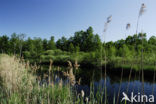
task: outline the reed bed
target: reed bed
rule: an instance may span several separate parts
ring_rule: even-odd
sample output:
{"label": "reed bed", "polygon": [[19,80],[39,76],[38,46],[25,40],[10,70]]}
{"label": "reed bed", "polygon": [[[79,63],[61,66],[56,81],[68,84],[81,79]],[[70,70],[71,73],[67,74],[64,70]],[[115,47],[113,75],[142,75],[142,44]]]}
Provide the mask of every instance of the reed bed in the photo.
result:
{"label": "reed bed", "polygon": [[0,97],[0,104],[42,104],[71,104],[72,102],[72,100],[70,94],[70,90],[69,86],[63,86],[62,81],[56,84],[52,84],[46,85],[47,84],[37,85],[40,83],[37,83],[37,77],[30,72],[33,72],[31,68],[30,69],[26,69],[26,64],[19,59],[14,56],[10,56],[3,54],[4,55],[0,55],[0,76],[2,79],[2,84],[0,87],[1,88],[0,91],[1,92]]}
{"label": "reed bed", "polygon": [[[43,78],[40,77],[42,76],[36,76],[36,74],[38,70],[38,66],[37,64],[31,65],[27,61],[26,64],[22,58],[22,60],[14,56],[10,56],[3,54],[1,55],[0,56],[0,76],[2,80],[2,85],[0,85],[0,104],[74,104],[99,104],[100,100],[98,100],[99,98],[100,97],[100,99],[103,99],[103,97],[97,96],[98,95],[94,93],[94,89],[92,89],[89,96],[88,97],[82,89],[80,93],[73,89],[78,85],[80,85],[81,81],[81,77],[77,82],[73,71],[74,70],[78,70],[77,65],[73,65],[76,67],[73,67],[72,63],[68,60],[69,68],[68,66],[69,75],[66,77],[70,79],[68,84],[63,84],[63,80],[61,78],[58,83],[54,83],[54,78],[50,78],[54,76],[52,64],[53,60],[50,60],[49,71],[48,69],[48,74],[45,73]],[[48,81],[43,82],[42,81],[47,79]],[[56,70],[59,68],[55,69]]]}

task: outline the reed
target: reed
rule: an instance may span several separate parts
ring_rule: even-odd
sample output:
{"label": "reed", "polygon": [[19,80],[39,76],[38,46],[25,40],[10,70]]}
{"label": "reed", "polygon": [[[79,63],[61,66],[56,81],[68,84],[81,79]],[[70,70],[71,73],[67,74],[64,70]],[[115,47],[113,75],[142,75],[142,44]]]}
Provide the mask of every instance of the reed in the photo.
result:
{"label": "reed", "polygon": [[[141,63],[142,77],[142,92],[144,95],[144,77],[143,64],[143,35],[142,33],[142,40],[141,38],[142,42],[141,57]],[[137,29],[139,25],[139,20],[141,16],[142,16],[145,11],[146,7],[144,3],[141,5],[141,6],[138,17],[137,25]],[[136,32],[137,34],[137,31]],[[144,103],[145,103],[145,102],[144,101]]]}
{"label": "reed", "polygon": [[[122,83],[123,71],[123,66],[122,68],[121,76],[120,83],[118,93],[117,99],[117,103],[118,103],[120,95],[121,83]],[[130,28],[130,23],[127,23],[126,27],[126,31],[128,31]],[[126,58],[125,53],[122,57],[122,64],[124,64],[125,56]],[[125,38],[127,37],[125,32]],[[126,44],[126,40],[125,39],[125,44]],[[124,48],[124,47],[123,46],[123,48]]]}
{"label": "reed", "polygon": [[[2,82],[3,91],[0,92],[3,94],[3,98],[2,100],[0,96],[0,103],[3,104],[7,103],[8,104],[30,104],[28,103],[35,104],[37,103],[42,104],[40,103],[49,104],[54,104],[58,103],[65,104],[72,104],[72,98],[71,100],[70,90],[69,86],[63,86],[61,79],[60,82],[58,84],[54,83],[50,84],[49,85],[44,87],[39,84],[42,80],[40,76],[39,76],[36,78],[32,73],[28,72],[28,69],[26,69],[26,64],[22,63],[20,63],[20,59],[6,55],[0,55],[0,77],[3,79]],[[48,77],[46,76],[50,77],[46,74],[43,76]],[[37,79],[37,81],[34,80]]]}
{"label": "reed", "polygon": [[[106,99],[107,99],[107,88],[106,88],[106,80],[107,80],[106,77],[107,76],[106,71],[107,69],[106,69],[107,60],[106,60],[106,48],[104,48],[104,60],[106,61],[104,63],[105,63],[105,104],[106,104]],[[107,31],[108,25],[112,21],[112,15],[111,15],[107,18],[107,20],[104,26],[104,45],[105,45],[105,39],[106,39],[106,31]],[[103,52],[102,52],[102,48],[101,48],[101,67],[102,67],[102,61],[103,59],[102,59],[102,54]],[[105,46],[104,46],[105,47]],[[102,71],[102,70],[101,70]],[[102,73],[102,72],[101,73]]]}

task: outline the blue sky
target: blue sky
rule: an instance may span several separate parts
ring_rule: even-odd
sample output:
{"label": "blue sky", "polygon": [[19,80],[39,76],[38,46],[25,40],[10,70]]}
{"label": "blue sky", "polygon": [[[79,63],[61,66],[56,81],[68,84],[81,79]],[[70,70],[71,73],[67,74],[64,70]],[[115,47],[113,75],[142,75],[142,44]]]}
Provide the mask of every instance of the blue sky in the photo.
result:
{"label": "blue sky", "polygon": [[[106,41],[115,41],[119,39],[124,38],[125,34],[131,35],[135,33],[136,29],[136,23],[138,15],[139,10],[142,3],[145,3],[147,10],[144,15],[140,18],[139,30],[147,33],[148,38],[153,35],[156,35],[156,12],[155,14],[156,8],[156,0],[0,0],[0,36],[5,34],[9,36],[14,32],[19,33],[25,33],[29,37],[38,37],[45,38],[49,39],[52,34],[57,39],[63,36],[68,37],[74,35],[74,32],[81,30],[86,30],[90,26],[92,26],[94,30],[94,33],[98,33],[101,37],[103,33],[104,24],[108,16],[112,14],[112,21],[109,25],[108,30],[106,36]],[[131,28],[127,33],[125,29],[127,23],[131,23]]]}

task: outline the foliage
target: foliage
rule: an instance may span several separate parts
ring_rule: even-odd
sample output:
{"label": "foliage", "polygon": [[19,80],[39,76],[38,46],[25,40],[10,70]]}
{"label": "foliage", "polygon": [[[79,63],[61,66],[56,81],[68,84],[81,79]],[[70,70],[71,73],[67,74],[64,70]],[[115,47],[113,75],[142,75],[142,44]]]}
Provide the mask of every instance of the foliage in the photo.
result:
{"label": "foliage", "polygon": [[38,38],[33,38],[33,39],[29,37],[26,39],[24,34],[18,34],[14,33],[9,37],[5,35],[1,36],[0,37],[0,53],[15,54],[20,56],[22,55],[26,59],[34,61],[38,61],[42,59],[44,63],[45,62],[48,62],[50,58],[54,59],[57,62],[62,63],[68,60],[74,61],[77,60],[81,63],[82,62],[88,64],[94,63],[99,64],[105,57],[104,52],[106,52],[107,63],[115,62],[113,61],[119,58],[117,57],[124,57],[126,61],[126,63],[132,64],[132,60],[134,64],[138,64],[140,60],[141,56],[141,51],[143,51],[143,59],[146,64],[151,64],[155,65],[156,57],[156,37],[154,36],[150,37],[149,40],[146,37],[146,33],[144,33],[134,34],[133,36],[129,36],[124,40],[125,39],[118,40],[114,42],[111,41],[106,43],[102,43],[98,34],[94,34],[93,29],[94,28],[90,27],[85,31],[81,30],[82,31],[75,32],[74,36],[68,37],[70,38],[62,37],[56,41],[54,40],[54,36],[51,36],[50,40]]}

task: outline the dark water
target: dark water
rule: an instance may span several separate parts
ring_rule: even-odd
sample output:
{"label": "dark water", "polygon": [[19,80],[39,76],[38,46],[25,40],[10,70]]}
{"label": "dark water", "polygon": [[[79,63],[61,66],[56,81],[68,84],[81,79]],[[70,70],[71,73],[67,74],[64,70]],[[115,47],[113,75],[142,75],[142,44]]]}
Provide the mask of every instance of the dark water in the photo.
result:
{"label": "dark water", "polygon": [[[144,77],[144,83],[142,83],[141,73],[137,72],[134,72],[132,73],[130,79],[129,77],[129,73],[123,73],[122,82],[121,81],[121,72],[117,73],[116,71],[109,71],[108,70],[106,78],[104,75],[106,75],[101,70],[97,69],[80,69],[77,71],[74,70],[74,75],[75,75],[77,82],[80,77],[81,79],[81,83],[80,85],[76,84],[74,87],[77,93],[80,93],[83,89],[85,93],[85,97],[89,97],[90,95],[90,91],[94,91],[95,97],[97,93],[106,92],[104,91],[105,87],[105,82],[106,80],[107,98],[107,103],[109,104],[113,104],[113,100],[115,100],[116,104],[118,100],[118,104],[121,104],[121,100],[123,97],[123,91],[131,100],[132,92],[138,102],[138,97],[142,95],[146,95],[147,96],[147,100],[152,97],[149,95],[153,95],[155,97],[154,100],[156,101],[156,85],[155,81],[153,77],[153,73],[149,72],[148,75],[149,76]],[[68,82],[68,79],[58,72],[56,73],[55,74],[55,80],[58,81],[61,79],[63,79],[64,83]],[[136,103],[133,99],[133,104],[138,104],[140,103]],[[151,104],[149,101],[144,104]],[[128,104],[132,104],[129,102],[125,103]],[[146,71],[145,76],[147,73]],[[152,104],[156,104],[156,102],[155,103]],[[57,79],[56,77],[57,74]],[[104,97],[103,98],[104,100]],[[123,102],[124,104],[124,101]]]}
{"label": "dark water", "polygon": [[[94,84],[94,88],[95,92],[99,92],[98,91],[102,92],[105,86],[105,82],[106,80],[107,95],[107,99],[109,104],[112,104],[114,100],[119,103],[123,97],[123,92],[127,94],[130,99],[132,95],[132,91],[135,96],[136,94],[136,98],[138,102],[138,96],[145,95],[148,97],[149,100],[150,96],[151,95],[155,96],[154,100],[156,100],[156,84],[154,79],[153,73],[149,72],[144,73],[144,83],[142,83],[142,76],[141,72],[135,72],[131,73],[131,77],[129,79],[129,73],[123,73],[122,79],[122,83],[121,80],[121,73],[117,73],[114,71],[108,72],[106,77],[104,76],[104,72],[102,72],[99,70],[93,70],[85,71],[83,68],[81,73],[76,76],[78,77],[82,77],[82,85],[79,85],[78,90],[79,91],[83,90],[86,92],[87,96],[89,96],[90,90],[90,83],[92,83]],[[144,104],[152,104],[148,102],[147,102]],[[156,102],[154,103],[155,104],[156,104]],[[118,96],[119,94],[119,98]],[[150,75],[152,76],[149,76]]]}

